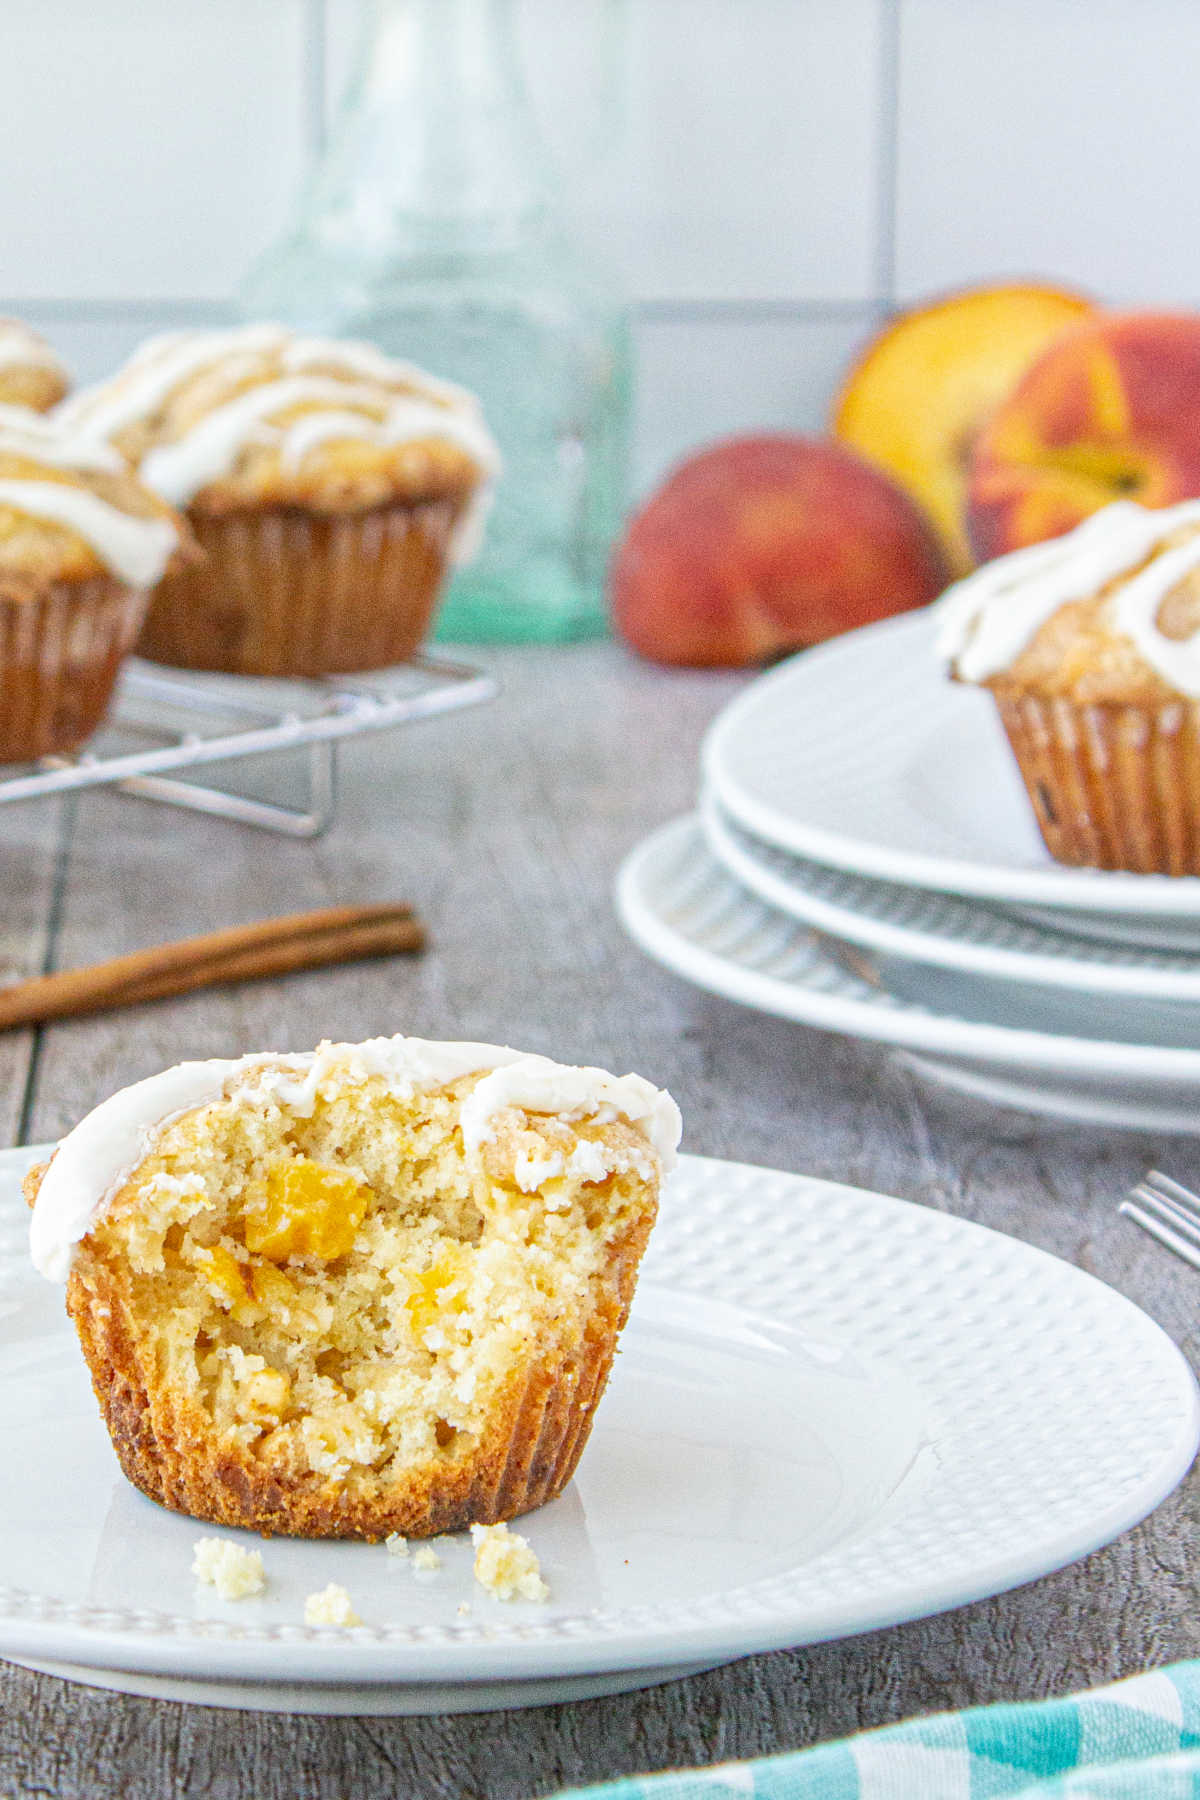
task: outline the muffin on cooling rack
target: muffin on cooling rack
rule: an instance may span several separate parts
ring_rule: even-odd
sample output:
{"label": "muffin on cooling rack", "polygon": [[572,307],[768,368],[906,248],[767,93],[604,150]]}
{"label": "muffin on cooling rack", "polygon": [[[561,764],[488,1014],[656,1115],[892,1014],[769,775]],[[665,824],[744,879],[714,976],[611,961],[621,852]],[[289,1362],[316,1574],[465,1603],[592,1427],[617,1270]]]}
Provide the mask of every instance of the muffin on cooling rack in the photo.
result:
{"label": "muffin on cooling rack", "polygon": [[274,1533],[319,1537],[424,1535],[507,1519],[555,1496],[570,1478],[584,1446],[632,1298],[638,1265],[679,1136],[679,1114],[669,1096],[635,1075],[618,1078],[493,1046],[396,1038],[320,1047],[315,1053],[185,1064],[119,1093],[86,1118],[27,1181],[34,1263],[50,1278],[68,1278],[67,1301],[124,1474],[152,1499],[201,1519]]}
{"label": "muffin on cooling rack", "polygon": [[498,457],[473,396],[365,344],[301,336],[275,325],[178,333],[151,340],[109,381],[72,397],[61,410],[77,430],[116,445],[151,488],[186,513],[206,556],[170,576],[156,592],[139,648],[155,661],[258,675],[307,676],[383,667],[413,654],[428,629],[448,562],[466,556],[477,542]]}
{"label": "muffin on cooling rack", "polygon": [[22,321],[0,317],[0,404],[25,407],[37,412],[46,412],[64,398],[70,384],[66,368],[48,343]]}
{"label": "muffin on cooling rack", "polygon": [[941,599],[938,647],[956,679],[984,685],[994,698],[1050,854],[1065,863],[1149,873],[1200,874],[1200,500],[1157,510],[1122,501],[1104,508],[1067,535],[999,558],[956,585]]}
{"label": "muffin on cooling rack", "polygon": [[148,592],[166,572],[184,566],[194,552],[186,526],[171,508],[138,481],[111,447],[84,442],[53,419],[21,408],[0,406],[0,762],[22,761],[75,748],[100,724],[122,659],[133,645],[145,614]]}

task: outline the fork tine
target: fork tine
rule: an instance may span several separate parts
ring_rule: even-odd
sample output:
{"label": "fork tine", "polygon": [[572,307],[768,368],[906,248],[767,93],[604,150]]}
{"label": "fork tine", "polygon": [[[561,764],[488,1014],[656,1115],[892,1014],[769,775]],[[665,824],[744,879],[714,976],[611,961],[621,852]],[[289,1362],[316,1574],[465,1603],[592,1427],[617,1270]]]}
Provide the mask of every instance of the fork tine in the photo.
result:
{"label": "fork tine", "polygon": [[1200,1196],[1171,1177],[1153,1169],[1144,1176],[1142,1185],[1174,1203],[1200,1222]]}
{"label": "fork tine", "polygon": [[1129,1218],[1160,1243],[1194,1268],[1200,1269],[1200,1248],[1130,1200],[1124,1200],[1118,1206],[1119,1213]]}
{"label": "fork tine", "polygon": [[1200,1215],[1176,1202],[1147,1182],[1141,1182],[1133,1189],[1130,1198],[1178,1232],[1190,1242],[1200,1244]]}

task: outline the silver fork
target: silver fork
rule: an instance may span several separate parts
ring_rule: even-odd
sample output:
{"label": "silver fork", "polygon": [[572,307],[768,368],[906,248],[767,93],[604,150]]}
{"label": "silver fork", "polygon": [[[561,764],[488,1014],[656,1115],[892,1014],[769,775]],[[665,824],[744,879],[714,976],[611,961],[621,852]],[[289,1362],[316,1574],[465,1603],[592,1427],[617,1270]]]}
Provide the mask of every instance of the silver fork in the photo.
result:
{"label": "silver fork", "polygon": [[1173,1179],[1155,1170],[1150,1170],[1118,1207],[1119,1213],[1131,1219],[1150,1235],[1193,1267],[1200,1269],[1200,1196]]}

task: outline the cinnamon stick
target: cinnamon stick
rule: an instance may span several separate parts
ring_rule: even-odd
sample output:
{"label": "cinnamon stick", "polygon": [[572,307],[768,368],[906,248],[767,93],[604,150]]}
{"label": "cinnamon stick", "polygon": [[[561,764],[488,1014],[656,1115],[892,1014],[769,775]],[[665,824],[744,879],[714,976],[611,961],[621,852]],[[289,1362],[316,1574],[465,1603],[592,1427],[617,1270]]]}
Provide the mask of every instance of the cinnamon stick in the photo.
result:
{"label": "cinnamon stick", "polygon": [[158,946],[89,966],[38,977],[0,990],[0,1029],[27,1026],[190,992],[213,985],[242,982],[351,961],[417,951],[424,945],[424,928],[409,907],[400,903],[336,907],[260,921]]}

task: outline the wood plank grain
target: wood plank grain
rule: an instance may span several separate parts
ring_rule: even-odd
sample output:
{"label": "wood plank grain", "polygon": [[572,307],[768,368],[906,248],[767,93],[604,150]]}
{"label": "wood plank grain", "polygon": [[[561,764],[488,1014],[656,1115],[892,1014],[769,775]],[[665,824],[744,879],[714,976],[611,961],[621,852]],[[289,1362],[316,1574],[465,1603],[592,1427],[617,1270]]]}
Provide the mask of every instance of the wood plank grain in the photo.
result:
{"label": "wood plank grain", "polygon": [[[66,863],[74,809],[71,800],[54,799],[0,808],[0,984],[16,983],[44,973],[50,959],[56,908],[56,893]],[[0,1142],[7,1144],[18,1142],[38,1034],[31,1028],[0,1032]]]}
{"label": "wood plank grain", "polygon": [[[684,1109],[687,1148],[819,1174],[891,1192],[1010,1231],[1089,1269],[1143,1305],[1198,1359],[1197,1278],[1115,1216],[1114,1203],[1152,1158],[1200,1182],[1200,1146],[1052,1124],[936,1092],[869,1047],[773,1021],[701,994],[645,961],[620,932],[610,902],[612,875],[627,848],[694,798],[696,747],[706,722],[738,685],[735,677],[658,673],[603,647],[486,654],[506,685],[496,704],[348,752],[338,824],[323,841],[305,846],[99,794],[81,803],[64,898],[60,959],[79,962],[275,911],[404,895],[429,923],[430,946],[424,957],[213,993],[52,1028],[43,1046],[33,1132],[50,1137],[114,1087],[178,1058],[394,1030],[509,1041],[567,1058],[638,1069],[670,1085]],[[1058,1693],[1200,1651],[1195,1559],[1200,1483],[1195,1474],[1149,1520],[1105,1551],[1031,1586],[947,1615],[836,1644],[760,1657],[637,1695],[517,1713],[419,1720],[328,1720],[227,1713],[107,1696],[6,1667],[0,1674],[0,1791],[149,1800],[171,1793],[295,1800],[373,1793],[518,1799],[625,1772],[777,1751],[947,1706]]]}

